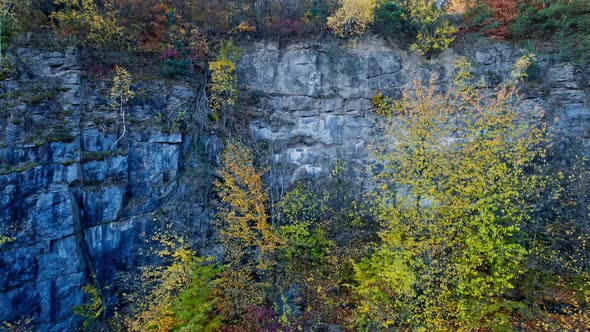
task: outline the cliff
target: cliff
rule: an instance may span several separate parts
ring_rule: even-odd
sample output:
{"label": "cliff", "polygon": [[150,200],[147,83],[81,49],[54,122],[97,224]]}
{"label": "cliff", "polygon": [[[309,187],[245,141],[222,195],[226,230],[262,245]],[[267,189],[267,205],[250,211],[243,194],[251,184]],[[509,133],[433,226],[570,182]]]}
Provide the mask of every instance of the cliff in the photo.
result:
{"label": "cliff", "polygon": [[[138,82],[133,87],[137,94],[128,107],[129,132],[113,152],[109,150],[120,134],[118,115],[106,99],[108,82],[88,80],[80,68],[80,60],[75,48],[53,53],[20,48],[16,55],[19,62],[17,73],[1,82],[0,99],[0,234],[8,240],[0,245],[0,321],[31,315],[41,331],[65,331],[79,323],[71,308],[82,303],[84,295],[81,288],[95,275],[100,285],[110,285],[108,303],[116,303],[118,290],[125,289],[123,276],[153,261],[141,253],[151,232],[170,222],[189,229],[192,237],[201,241],[203,250],[215,251],[207,242],[211,235],[211,184],[222,142],[219,137],[206,127],[187,135],[163,119],[180,111],[195,112],[198,94],[189,84],[158,81]],[[455,46],[429,61],[376,37],[368,37],[350,49],[341,48],[337,41],[296,43],[279,48],[274,42],[247,43],[239,68],[243,100],[241,111],[246,118],[249,133],[255,140],[265,142],[274,174],[271,185],[287,187],[296,177],[324,177],[338,158],[351,162],[360,177],[365,177],[364,168],[372,162],[366,146],[377,136],[371,98],[378,90],[395,98],[405,89],[411,89],[415,79],[426,81],[436,72],[441,90],[449,83],[455,60],[462,55],[472,60],[477,73],[491,88],[506,79],[514,62],[523,52],[512,45],[482,39]],[[560,150],[565,156],[574,140],[580,143],[586,156],[590,154],[590,67],[555,62],[541,55],[539,62],[539,75],[534,84],[524,84],[525,105],[543,109],[555,142],[561,144]]]}

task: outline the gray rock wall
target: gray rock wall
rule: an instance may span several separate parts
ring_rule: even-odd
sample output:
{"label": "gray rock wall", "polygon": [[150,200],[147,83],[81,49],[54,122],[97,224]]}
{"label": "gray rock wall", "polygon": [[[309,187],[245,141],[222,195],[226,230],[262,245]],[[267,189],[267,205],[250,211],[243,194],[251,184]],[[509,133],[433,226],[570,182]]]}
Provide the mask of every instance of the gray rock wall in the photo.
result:
{"label": "gray rock wall", "polygon": [[[513,63],[522,55],[522,51],[506,43],[482,40],[465,42],[429,60],[403,50],[379,38],[370,36],[348,51],[334,42],[293,44],[279,50],[275,43],[260,43],[248,46],[240,66],[243,89],[250,98],[249,110],[254,116],[249,125],[253,137],[270,143],[273,165],[287,170],[285,182],[289,182],[300,176],[320,177],[327,175],[335,161],[339,158],[353,162],[360,171],[371,161],[366,149],[370,141],[378,137],[375,131],[376,118],[371,109],[371,98],[378,91],[397,98],[403,89],[411,89],[415,80],[426,83],[433,74],[438,75],[437,83],[443,90],[453,73],[454,63],[459,56],[466,56],[471,59],[477,73],[490,88],[509,78]],[[555,63],[541,56],[539,60],[540,78],[524,84],[523,93],[526,105],[545,110],[552,131],[556,133],[556,139],[579,138],[589,154],[590,142],[590,83],[588,79],[590,68],[566,63]]]}

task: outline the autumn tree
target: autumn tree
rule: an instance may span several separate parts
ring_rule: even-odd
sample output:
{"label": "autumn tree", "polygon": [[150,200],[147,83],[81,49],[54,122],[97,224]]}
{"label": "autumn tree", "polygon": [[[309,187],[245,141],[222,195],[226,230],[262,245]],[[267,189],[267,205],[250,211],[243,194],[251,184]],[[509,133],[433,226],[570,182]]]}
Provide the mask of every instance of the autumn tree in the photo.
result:
{"label": "autumn tree", "polygon": [[113,6],[113,1],[103,1],[101,7],[93,0],[55,0],[54,3],[61,6],[61,10],[56,11],[51,14],[51,18],[55,20],[57,25],[57,31],[65,36],[73,36],[77,38],[77,41],[85,45],[95,46],[102,46],[111,42],[120,34],[120,28],[117,24],[117,14]]}
{"label": "autumn tree", "polygon": [[524,0],[473,0],[466,3],[468,4],[466,16],[471,24],[475,27],[482,30],[487,35],[503,38],[509,37],[511,26],[517,21],[519,14],[519,4],[524,3]]}
{"label": "autumn tree", "polygon": [[144,266],[139,279],[139,284],[133,292],[124,295],[129,303],[130,314],[123,320],[128,331],[141,331],[154,330],[161,331],[186,330],[213,331],[219,326],[220,318],[213,314],[215,301],[211,295],[216,284],[215,277],[221,269],[209,258],[197,257],[190,243],[183,237],[167,229],[155,234],[149,241],[153,246],[148,253],[164,261],[162,265],[156,266]]}
{"label": "autumn tree", "polygon": [[232,39],[222,44],[219,55],[215,61],[208,62],[211,72],[211,79],[209,83],[210,101],[210,106],[214,118],[222,114],[225,123],[228,115],[237,107],[239,94],[238,85],[238,80],[236,70],[236,66],[241,54],[241,50],[233,44]]}
{"label": "autumn tree", "polygon": [[127,70],[122,67],[116,66],[115,69],[116,74],[114,80],[113,85],[110,92],[110,98],[116,102],[112,106],[118,109],[121,117],[123,127],[123,131],[121,135],[113,144],[108,151],[111,151],[124,136],[126,133],[126,113],[124,107],[130,98],[131,98],[136,94],[130,89],[131,83],[131,78]]}
{"label": "autumn tree", "polygon": [[264,189],[261,175],[256,171],[252,154],[245,145],[236,140],[230,140],[225,148],[221,158],[221,167],[218,172],[219,180],[214,183],[219,195],[218,212],[216,218],[218,222],[219,234],[225,253],[224,263],[227,267],[219,274],[219,281],[214,293],[220,298],[217,307],[220,313],[231,325],[239,323],[250,308],[264,305],[266,300],[265,290],[271,286],[269,278],[274,264],[274,252],[281,246],[283,242],[274,228],[270,224],[266,206],[267,202],[267,195]]}
{"label": "autumn tree", "polygon": [[416,26],[417,30],[416,41],[412,44],[411,48],[417,51],[423,55],[429,55],[434,52],[446,49],[454,41],[457,28],[452,25],[445,16],[446,12],[445,8],[439,1],[429,0],[407,0],[404,5],[409,12],[409,20]]}
{"label": "autumn tree", "polygon": [[376,0],[341,0],[340,2],[341,6],[333,15],[327,18],[327,26],[337,35],[341,37],[357,36],[362,35],[367,28],[374,20],[374,13],[376,6]]}
{"label": "autumn tree", "polygon": [[384,128],[385,141],[392,142],[391,146],[375,146],[375,156],[385,169],[378,175],[380,207],[377,214],[383,225],[380,244],[372,255],[355,266],[359,286],[355,289],[361,300],[358,307],[359,325],[367,329],[387,328],[448,330],[486,328],[510,328],[511,318],[522,306],[514,297],[513,291],[523,274],[527,252],[523,226],[529,223],[539,177],[529,169],[542,156],[543,131],[528,112],[521,109],[514,85],[504,85],[489,99],[476,89],[467,62],[463,61],[455,86],[446,92],[437,92],[433,81],[425,88],[417,81],[414,93],[405,92],[401,100],[394,102],[376,98],[378,112],[389,118]]}

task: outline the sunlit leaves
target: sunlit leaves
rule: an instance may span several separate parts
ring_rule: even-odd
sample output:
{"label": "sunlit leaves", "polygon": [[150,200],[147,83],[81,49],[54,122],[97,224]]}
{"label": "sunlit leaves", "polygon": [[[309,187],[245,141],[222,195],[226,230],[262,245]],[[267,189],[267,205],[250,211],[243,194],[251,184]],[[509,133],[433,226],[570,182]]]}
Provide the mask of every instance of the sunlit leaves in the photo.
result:
{"label": "sunlit leaves", "polygon": [[409,0],[406,5],[409,11],[410,19],[418,28],[418,32],[416,36],[416,41],[412,44],[411,48],[417,51],[423,55],[428,55],[436,51],[440,51],[446,49],[454,41],[457,28],[451,24],[445,17],[446,12],[437,1],[427,0]]}
{"label": "sunlit leaves", "polygon": [[219,195],[218,211],[216,218],[218,222],[221,241],[224,247],[226,268],[219,276],[219,283],[214,292],[219,298],[218,308],[222,315],[237,325],[248,308],[263,305],[265,298],[265,289],[269,287],[266,277],[273,264],[273,254],[283,243],[276,230],[272,228],[266,208],[267,195],[264,189],[260,173],[255,170],[252,154],[245,145],[236,140],[231,140],[225,148],[221,158],[222,165],[218,172],[219,180],[214,183]]}
{"label": "sunlit leaves", "polygon": [[332,16],[327,18],[327,24],[328,28],[332,29],[336,35],[343,37],[362,35],[367,28],[374,20],[374,13],[376,6],[376,0],[340,0],[341,6]]}
{"label": "sunlit leaves", "polygon": [[222,45],[219,56],[217,60],[209,62],[209,66],[211,71],[211,80],[209,84],[210,98],[210,106],[213,111],[225,115],[235,108],[238,104],[239,91],[238,88],[238,80],[236,72],[236,64],[241,54],[241,50],[235,46],[231,40]]}
{"label": "sunlit leaves", "polygon": [[97,46],[104,45],[114,40],[114,38],[120,34],[121,28],[117,25],[115,12],[111,1],[105,1],[102,11],[94,0],[55,0],[55,5],[62,5],[64,9],[52,13],[51,17],[58,22],[58,31],[63,35],[77,37],[79,42],[93,46]]}
{"label": "sunlit leaves", "polygon": [[520,229],[527,220],[538,177],[525,170],[537,159],[543,157],[543,131],[520,105],[513,83],[500,87],[492,98],[487,98],[477,90],[469,64],[463,60],[459,64],[455,86],[446,92],[438,92],[433,79],[427,88],[415,81],[415,92],[405,92],[401,101],[389,102],[382,95],[373,99],[378,111],[387,117],[384,133],[389,145],[375,147],[375,157],[385,167],[376,179],[381,183],[379,216],[385,230],[380,234],[381,244],[373,255],[357,265],[358,293],[362,300],[359,323],[367,329],[391,326],[413,329],[470,329],[487,326],[506,327],[511,324],[510,313],[521,307],[511,299],[511,291],[524,270],[523,265],[527,253]]}

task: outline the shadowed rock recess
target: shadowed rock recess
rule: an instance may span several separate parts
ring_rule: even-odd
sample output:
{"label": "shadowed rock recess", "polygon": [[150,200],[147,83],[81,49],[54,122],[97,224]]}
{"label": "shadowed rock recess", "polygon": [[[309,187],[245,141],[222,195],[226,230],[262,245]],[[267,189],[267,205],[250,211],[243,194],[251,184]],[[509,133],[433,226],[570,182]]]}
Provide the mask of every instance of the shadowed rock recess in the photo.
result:
{"label": "shadowed rock recess", "polygon": [[[200,239],[206,251],[211,233],[210,188],[221,147],[221,139],[206,130],[190,137],[159,124],[160,115],[193,107],[196,95],[189,86],[153,81],[133,84],[138,93],[128,109],[130,131],[113,151],[108,151],[121,132],[117,113],[107,99],[109,82],[89,82],[83,78],[77,54],[73,48],[62,52],[43,52],[23,48],[16,54],[20,64],[18,75],[2,81],[0,89],[0,233],[10,239],[0,246],[0,321],[33,316],[40,331],[66,331],[80,323],[71,308],[82,303],[84,295],[82,288],[94,274],[100,285],[111,285],[110,303],[117,303],[116,289],[125,289],[123,276],[150,262],[141,252],[146,248],[145,235],[170,220],[190,226],[194,238]],[[438,76],[437,84],[443,89],[449,84],[454,62],[462,54],[471,58],[477,73],[491,88],[506,79],[514,62],[523,52],[504,43],[490,42],[448,50],[430,61],[374,37],[368,37],[350,49],[341,48],[335,43],[297,43],[280,48],[274,43],[254,43],[246,45],[239,69],[244,102],[240,111],[248,115],[249,130],[253,138],[268,143],[272,165],[281,173],[274,180],[287,184],[299,177],[324,177],[338,159],[349,161],[361,177],[372,162],[366,146],[377,137],[370,98],[379,91],[396,98],[405,89],[411,89],[415,78],[425,81],[435,72]],[[557,142],[575,139],[581,142],[587,155],[590,145],[590,68],[567,63],[556,63],[540,57],[540,77],[535,89],[522,89],[526,104],[545,110]]]}

